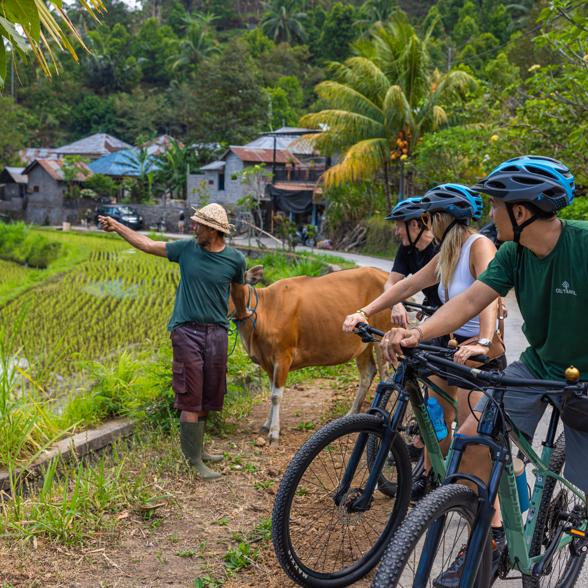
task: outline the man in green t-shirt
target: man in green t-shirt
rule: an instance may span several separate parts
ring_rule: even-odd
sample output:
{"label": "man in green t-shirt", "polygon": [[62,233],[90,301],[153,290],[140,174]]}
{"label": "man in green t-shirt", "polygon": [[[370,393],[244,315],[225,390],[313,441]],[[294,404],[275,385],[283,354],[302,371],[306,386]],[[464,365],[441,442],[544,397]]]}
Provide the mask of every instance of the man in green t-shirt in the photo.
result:
{"label": "man in green t-shirt", "polygon": [[180,282],[177,290],[173,312],[168,325],[173,349],[172,388],[176,395],[174,407],[182,411],[180,418],[180,438],[182,451],[189,464],[206,480],[218,479],[222,476],[205,465],[204,461],[217,462],[223,459],[222,455],[210,455],[203,448],[204,429],[209,412],[222,410],[226,388],[228,337],[229,322],[227,318],[229,298],[231,294],[237,310],[237,318],[244,319],[253,314],[246,307],[248,292],[245,282],[246,259],[241,253],[224,243],[224,236],[231,230],[225,210],[219,204],[210,204],[195,212],[192,218],[195,222],[195,238],[165,243],[155,241],[130,229],[109,217],[98,217],[103,230],[116,232],[135,247],[145,252],[167,258],[180,266]]}
{"label": "man in green t-shirt", "polygon": [[[588,354],[586,350],[586,334],[588,330],[588,266],[585,259],[588,248],[588,222],[559,220],[555,213],[573,202],[575,189],[573,176],[563,163],[549,158],[534,156],[524,156],[504,162],[472,189],[491,195],[491,215],[496,226],[499,240],[504,242],[486,270],[470,288],[450,301],[420,326],[421,331],[400,329],[391,331],[383,338],[382,349],[387,359],[395,361],[403,347],[415,347],[423,339],[430,339],[455,330],[468,321],[499,296],[505,296],[513,287],[524,322],[523,331],[530,345],[519,359],[506,368],[505,373],[512,377],[534,379],[565,380],[565,371],[571,364],[580,370],[580,380],[588,381]],[[542,401],[543,389],[539,388],[507,389],[504,399],[505,409],[517,427],[531,439],[547,405]],[[565,426],[566,456],[565,478],[588,494],[588,470],[584,464],[588,450],[588,435]],[[461,470],[487,480],[491,466],[487,448],[470,446],[462,459]],[[461,434],[472,436],[477,434],[478,421],[487,401],[485,396],[459,430]],[[458,565],[451,573],[436,578],[435,586],[441,588],[454,585],[460,572]],[[492,525],[500,524],[498,510]],[[561,396],[554,401],[561,406]]]}

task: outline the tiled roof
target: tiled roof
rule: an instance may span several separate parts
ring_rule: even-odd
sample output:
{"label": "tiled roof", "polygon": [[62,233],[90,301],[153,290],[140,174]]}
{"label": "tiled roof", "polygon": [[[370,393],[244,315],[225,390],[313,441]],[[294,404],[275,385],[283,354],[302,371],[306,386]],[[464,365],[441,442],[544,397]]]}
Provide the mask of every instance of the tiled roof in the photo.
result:
{"label": "tiled roof", "polygon": [[[28,175],[35,166],[39,165],[54,179],[58,181],[64,181],[64,175],[63,169],[64,162],[60,159],[42,159],[33,161],[23,172]],[[94,174],[85,163],[76,163],[75,165],[80,168],[87,170],[86,174],[82,173],[78,173],[77,181],[83,181]]]}
{"label": "tiled roof", "polygon": [[[273,163],[274,159],[274,153],[273,149],[254,149],[246,147],[231,146],[228,148],[232,151],[243,161],[258,163]],[[275,150],[275,163],[284,164],[288,163],[291,158],[296,165],[301,165],[300,161],[291,153],[286,150]]]}
{"label": "tiled roof", "polygon": [[[117,176],[136,177],[140,175],[135,165],[133,165],[134,160],[133,156],[138,151],[132,150],[124,149],[97,159],[88,164],[88,168],[97,174],[101,174],[111,176]],[[152,157],[150,163],[147,169],[147,174],[160,168]]]}
{"label": "tiled roof", "polygon": [[85,155],[98,157],[112,153],[121,149],[132,149],[132,146],[106,133],[98,133],[59,148],[53,150],[53,154],[64,155]]}

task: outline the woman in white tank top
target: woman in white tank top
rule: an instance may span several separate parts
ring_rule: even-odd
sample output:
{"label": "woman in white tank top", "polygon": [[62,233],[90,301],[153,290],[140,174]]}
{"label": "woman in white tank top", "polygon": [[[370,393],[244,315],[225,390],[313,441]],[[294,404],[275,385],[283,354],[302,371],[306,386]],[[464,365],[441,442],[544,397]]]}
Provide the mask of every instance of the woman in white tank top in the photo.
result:
{"label": "woman in white tank top", "polygon": [[[486,268],[496,252],[495,245],[470,225],[470,219],[480,220],[482,211],[482,201],[478,194],[465,186],[454,184],[445,184],[427,192],[420,203],[424,211],[423,220],[427,220],[436,239],[441,245],[439,254],[424,268],[396,284],[377,299],[361,309],[368,317],[394,305],[422,290],[439,282],[439,295],[443,302],[467,290]],[[494,302],[453,334],[459,343],[474,337],[491,342],[496,328],[497,306]],[[459,379],[457,369],[455,374],[448,373],[447,379],[435,378],[436,384],[452,397],[458,400],[458,425],[462,424],[470,413],[469,404],[474,406],[483,393],[474,391],[468,404],[468,396],[473,387]],[[489,353],[489,347],[479,344],[461,346],[455,357],[455,361],[464,364],[469,356]],[[430,468],[430,460],[425,452],[425,475],[413,483],[413,502],[423,497],[427,488],[427,473]],[[429,390],[430,396],[436,398],[443,408],[445,421],[450,432],[456,410],[433,391]],[[343,329],[350,334],[359,322],[368,322],[364,315],[356,312],[346,318]],[[448,450],[452,436],[448,435],[440,444],[444,454]],[[440,346],[446,346],[450,336],[431,342]],[[496,359],[482,369],[498,367]]]}

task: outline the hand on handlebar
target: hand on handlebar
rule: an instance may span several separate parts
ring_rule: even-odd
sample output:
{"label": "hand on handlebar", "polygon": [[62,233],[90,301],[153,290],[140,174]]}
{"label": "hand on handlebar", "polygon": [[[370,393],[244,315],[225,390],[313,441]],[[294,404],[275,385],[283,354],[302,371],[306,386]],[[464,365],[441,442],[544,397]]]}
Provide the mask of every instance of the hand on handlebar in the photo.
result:
{"label": "hand on handlebar", "polygon": [[392,307],[391,320],[391,325],[398,325],[403,328],[405,328],[408,326],[410,319],[408,313],[406,309],[401,302]]}
{"label": "hand on handlebar", "polygon": [[367,320],[363,314],[359,313],[354,313],[347,316],[344,322],[343,327],[343,331],[348,334],[353,334],[355,328],[358,323],[362,323],[369,324]]}
{"label": "hand on handlebar", "polygon": [[464,366],[466,362],[471,356],[480,355],[485,355],[487,356],[489,352],[489,348],[479,344],[470,345],[462,346],[457,350],[454,356],[454,361]]}
{"label": "hand on handlebar", "polygon": [[416,330],[409,330],[401,328],[397,329],[393,329],[385,334],[380,345],[384,356],[386,360],[395,364],[398,363],[397,355],[403,355],[403,347],[415,348],[420,342],[420,333]]}

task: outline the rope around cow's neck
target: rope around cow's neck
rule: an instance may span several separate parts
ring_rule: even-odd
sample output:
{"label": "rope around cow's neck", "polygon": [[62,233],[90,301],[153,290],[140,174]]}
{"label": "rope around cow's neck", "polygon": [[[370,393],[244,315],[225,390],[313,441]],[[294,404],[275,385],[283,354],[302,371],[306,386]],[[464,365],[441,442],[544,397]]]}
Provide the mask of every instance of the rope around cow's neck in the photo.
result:
{"label": "rope around cow's neck", "polygon": [[250,307],[253,292],[255,292],[256,304],[252,312],[256,316],[254,321],[251,316],[244,319],[236,319],[234,318],[237,312],[237,310],[234,311],[229,318],[235,325],[233,329],[229,329],[228,334],[231,335],[236,333],[233,347],[232,351],[228,354],[228,358],[234,353],[236,346],[237,341],[239,337],[239,329],[240,325],[244,323],[247,319],[251,320],[254,329],[256,329],[257,318],[257,314],[256,310],[259,302],[257,290],[252,286],[248,284],[249,290],[250,290],[248,303],[246,307],[247,310],[251,310]]}

